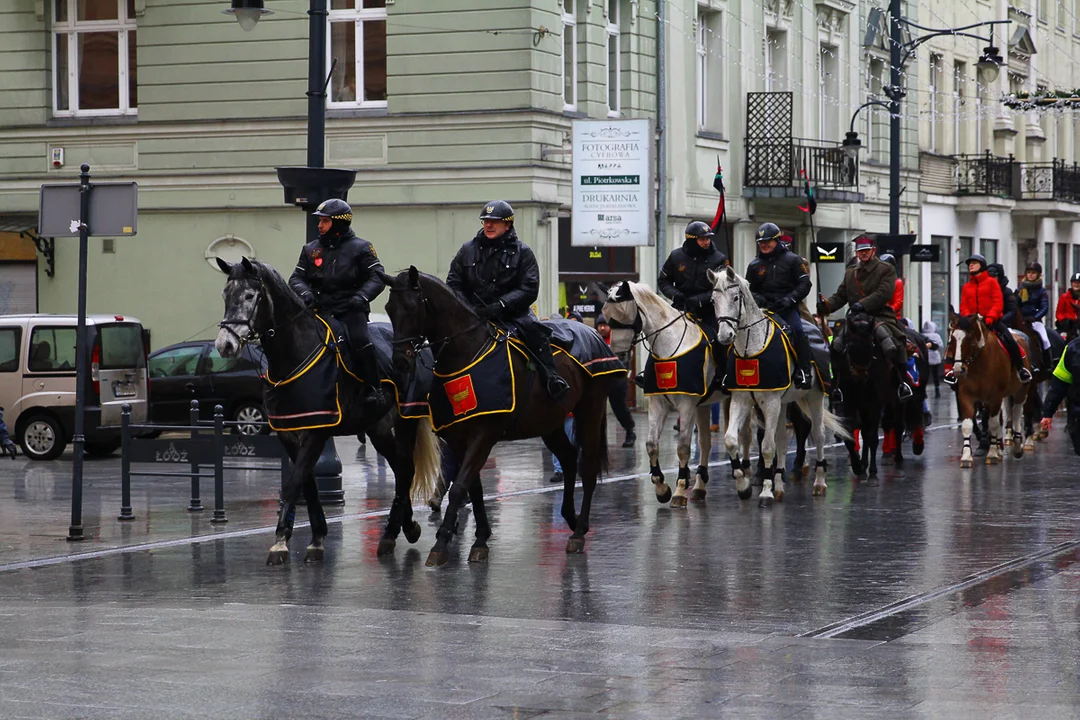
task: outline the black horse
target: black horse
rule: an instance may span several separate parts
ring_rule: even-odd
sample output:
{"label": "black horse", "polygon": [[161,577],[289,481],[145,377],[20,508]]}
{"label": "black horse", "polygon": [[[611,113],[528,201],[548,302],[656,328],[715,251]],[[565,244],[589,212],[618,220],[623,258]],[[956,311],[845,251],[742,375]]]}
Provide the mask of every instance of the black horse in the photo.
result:
{"label": "black horse", "polygon": [[[426,565],[438,566],[448,562],[448,545],[457,531],[458,510],[467,496],[471,499],[476,526],[476,538],[469,555],[469,562],[487,561],[491,530],[485,510],[479,473],[496,442],[540,437],[564,467],[564,491],[561,513],[572,532],[566,547],[566,553],[583,553],[593,495],[598,477],[607,462],[606,419],[607,394],[614,375],[593,376],[562,352],[555,355],[556,367],[570,385],[570,391],[560,403],[555,403],[545,390],[543,381],[521,353],[512,351],[517,401],[510,412],[477,416],[440,429],[439,437],[447,441],[460,466],[448,489],[449,503]],[[411,372],[419,349],[429,345],[434,350],[436,375],[448,376],[476,363],[494,344],[504,342],[506,336],[497,334],[494,325],[479,317],[467,303],[439,279],[411,267],[396,277],[382,276],[391,293],[386,307],[395,331],[394,367],[404,376]],[[577,450],[564,431],[564,419],[570,411],[575,417]],[[581,475],[583,494],[580,515],[575,512],[575,479]],[[444,390],[436,384],[433,395]]]}
{"label": "black horse", "polygon": [[857,479],[877,480],[877,463],[878,433],[884,409],[892,402],[898,402],[896,394],[897,386],[891,360],[883,357],[874,342],[874,319],[864,313],[848,314],[846,321],[847,343],[846,357],[833,351],[832,362],[838,384],[843,394],[843,414],[847,428],[860,430],[862,446],[861,458],[853,440],[845,440],[853,472]]}
{"label": "black horse", "polygon": [[[395,476],[395,496],[378,550],[379,556],[393,551],[398,533],[403,530],[409,543],[415,543],[421,535],[421,527],[412,517],[410,490],[426,497],[439,481],[440,455],[438,442],[427,419],[404,419],[392,404],[371,408],[362,401],[367,387],[346,372],[338,372],[341,423],[332,427],[278,433],[294,467],[283,488],[275,543],[270,549],[267,564],[279,565],[289,560],[288,542],[292,535],[296,505],[303,492],[311,525],[312,541],[306,550],[305,561],[319,562],[323,559],[327,522],[320,503],[313,470],[328,437],[366,433],[375,449],[386,458]],[[296,376],[322,351],[327,351],[327,327],[303,303],[271,266],[245,258],[234,266],[218,258],[218,266],[229,276],[223,294],[226,308],[215,345],[222,357],[234,357],[244,343],[259,341],[268,362],[267,377],[285,379]]]}

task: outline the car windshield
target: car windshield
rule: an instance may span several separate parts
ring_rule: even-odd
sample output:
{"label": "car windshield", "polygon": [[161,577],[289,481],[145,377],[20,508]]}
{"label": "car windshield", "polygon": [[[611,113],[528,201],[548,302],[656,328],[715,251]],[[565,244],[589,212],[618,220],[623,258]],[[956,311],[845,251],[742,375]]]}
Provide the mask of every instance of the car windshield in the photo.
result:
{"label": "car windshield", "polygon": [[209,373],[214,374],[245,371],[250,371],[254,372],[258,369],[253,362],[246,357],[240,356],[229,358],[225,358],[220,355],[215,347],[211,346],[209,354]]}

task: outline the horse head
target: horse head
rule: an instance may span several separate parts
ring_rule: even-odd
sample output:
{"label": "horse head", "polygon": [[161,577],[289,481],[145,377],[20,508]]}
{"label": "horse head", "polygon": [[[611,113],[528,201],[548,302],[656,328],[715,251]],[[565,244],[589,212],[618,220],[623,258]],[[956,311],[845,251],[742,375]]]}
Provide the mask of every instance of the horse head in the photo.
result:
{"label": "horse head", "polygon": [[222,296],[225,304],[223,319],[219,323],[219,333],[214,343],[220,356],[227,358],[235,357],[243,345],[256,339],[270,326],[271,302],[262,302],[265,294],[259,270],[261,266],[244,257],[239,263],[231,264],[217,257],[218,266],[228,277]]}
{"label": "horse head", "polygon": [[629,282],[620,281],[612,285],[608,292],[606,301],[603,306],[601,311],[604,317],[626,326],[634,326],[638,318],[638,309],[636,301],[632,293]]}
{"label": "horse head", "polygon": [[406,270],[394,277],[381,272],[381,277],[390,292],[385,308],[394,330],[392,362],[395,369],[404,378],[411,374],[417,356],[427,341],[427,315],[428,305],[421,282],[420,272],[413,265]]}
{"label": "horse head", "polygon": [[959,316],[951,313],[950,318],[950,338],[951,356],[954,360],[953,372],[956,377],[964,377],[967,373],[967,367],[973,363],[981,350],[986,344],[986,337],[989,331],[980,315]]}
{"label": "horse head", "polygon": [[874,359],[875,346],[874,339],[874,327],[873,318],[865,313],[852,313],[846,318],[847,336],[847,357],[852,377],[862,380],[868,376]]}
{"label": "horse head", "polygon": [[746,305],[746,299],[750,294],[749,286],[730,266],[726,266],[718,272],[709,269],[706,274],[713,287],[712,300],[718,321],[717,342],[727,345],[733,343]]}

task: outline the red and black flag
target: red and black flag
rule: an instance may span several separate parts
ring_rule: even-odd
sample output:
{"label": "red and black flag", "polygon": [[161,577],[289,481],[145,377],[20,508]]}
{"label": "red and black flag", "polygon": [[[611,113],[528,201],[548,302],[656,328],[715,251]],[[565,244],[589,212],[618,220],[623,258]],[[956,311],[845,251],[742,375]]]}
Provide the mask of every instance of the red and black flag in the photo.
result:
{"label": "red and black flag", "polygon": [[732,255],[732,250],[726,224],[726,211],[725,188],[723,180],[722,169],[718,158],[718,163],[713,185],[719,194],[718,207],[714,218],[710,225],[711,231],[715,233],[718,227],[722,227],[725,239],[725,248],[727,252],[728,260],[730,263]]}
{"label": "red and black flag", "polygon": [[808,201],[807,206],[799,206],[799,209],[812,215],[816,213],[817,202],[807,174],[805,169],[800,169],[799,173],[804,182],[804,190]]}

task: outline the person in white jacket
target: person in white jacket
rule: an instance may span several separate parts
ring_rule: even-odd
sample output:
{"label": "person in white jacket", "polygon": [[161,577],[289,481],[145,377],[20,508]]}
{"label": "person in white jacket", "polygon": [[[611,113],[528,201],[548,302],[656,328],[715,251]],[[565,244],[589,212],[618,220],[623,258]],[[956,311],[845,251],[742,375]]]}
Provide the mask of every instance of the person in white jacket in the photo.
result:
{"label": "person in white jacket", "polygon": [[940,397],[940,384],[942,377],[942,368],[944,344],[935,323],[931,321],[924,321],[922,328],[922,335],[929,341],[928,354],[928,362],[930,369],[930,374],[933,379],[935,388],[935,397]]}

